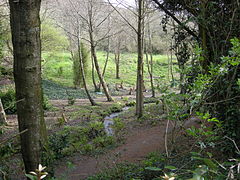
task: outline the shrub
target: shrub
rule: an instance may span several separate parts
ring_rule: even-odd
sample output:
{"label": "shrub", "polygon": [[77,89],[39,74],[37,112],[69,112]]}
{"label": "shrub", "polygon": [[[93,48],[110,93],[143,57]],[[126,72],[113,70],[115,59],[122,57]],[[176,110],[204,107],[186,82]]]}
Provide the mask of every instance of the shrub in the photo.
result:
{"label": "shrub", "polygon": [[113,113],[116,112],[121,112],[122,110],[122,105],[118,103],[114,104],[110,107],[110,111]]}
{"label": "shrub", "polygon": [[[9,114],[13,114],[17,112],[16,103],[16,99],[15,95],[16,97],[15,91],[13,87],[9,87],[11,88],[7,88],[0,91],[0,97],[2,101],[3,105],[4,108],[6,113]],[[46,110],[50,109],[51,107],[51,106],[47,97],[47,96],[44,95],[43,98],[43,109]]]}
{"label": "shrub", "polygon": [[16,113],[17,109],[16,108],[16,104],[15,91],[13,87],[9,87],[11,88],[4,89],[0,91],[0,97],[2,101],[3,105],[4,108],[6,113],[8,114],[12,114]]}
{"label": "shrub", "polygon": [[45,110],[49,110],[52,106],[49,102],[49,100],[47,96],[45,94],[43,97],[43,109]]}

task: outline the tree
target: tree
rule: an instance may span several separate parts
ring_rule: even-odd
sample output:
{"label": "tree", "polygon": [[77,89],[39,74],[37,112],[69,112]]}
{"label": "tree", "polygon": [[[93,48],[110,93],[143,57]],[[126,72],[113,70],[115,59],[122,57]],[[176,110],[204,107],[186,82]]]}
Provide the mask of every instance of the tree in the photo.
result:
{"label": "tree", "polygon": [[[214,116],[223,122],[226,135],[238,141],[240,140],[239,121],[240,112],[238,103],[239,101],[239,90],[237,82],[240,76],[240,70],[239,65],[227,65],[227,72],[224,74],[219,73],[217,78],[213,79],[214,77],[212,69],[220,67],[230,62],[223,58],[223,56],[232,56],[237,57],[237,53],[233,54],[231,47],[237,44],[236,42],[231,43],[230,38],[239,37],[240,31],[240,26],[239,22],[240,16],[240,6],[239,1],[231,0],[223,0],[219,1],[215,0],[199,0],[195,1],[189,0],[152,0],[158,9],[162,10],[178,24],[178,30],[175,39],[178,50],[178,56],[192,57],[186,51],[184,52],[189,35],[194,39],[196,44],[200,47],[198,51],[200,57],[196,61],[192,61],[191,65],[193,68],[186,81],[186,87],[190,87],[188,90],[191,94],[191,85],[197,80],[198,75],[210,76],[212,83],[212,87],[206,89],[199,105],[201,105]],[[179,58],[181,62],[179,64],[183,70],[187,64],[185,62],[188,58]],[[179,14],[184,14],[184,18],[183,21],[179,20]],[[178,46],[178,42],[182,42],[182,46]]]}
{"label": "tree", "polygon": [[85,76],[84,66],[83,61],[84,57],[83,56],[83,52],[82,54],[83,50],[82,51],[83,47],[80,42],[80,33],[79,29],[81,28],[78,28],[78,32],[77,34],[78,38],[76,39],[78,39],[77,43],[78,49],[78,57],[80,65],[80,70],[83,84],[84,88],[89,100],[93,106],[97,105],[96,103],[91,96],[88,90],[86,81]]}
{"label": "tree", "polygon": [[144,1],[142,0],[138,0],[138,21],[137,36],[138,54],[137,73],[137,79],[136,98],[136,114],[138,117],[139,119],[143,114],[143,102],[144,104],[143,95],[143,42],[144,18],[143,14],[144,10]]}
{"label": "tree", "polygon": [[115,53],[115,58],[114,58],[116,66],[116,79],[120,79],[120,73],[119,75],[120,67],[120,56],[121,52],[120,51],[121,45],[121,41],[119,35],[116,39],[116,43],[117,41],[116,45],[114,55]]}
{"label": "tree", "polygon": [[[90,45],[90,49],[91,55],[93,62],[94,62],[93,67],[95,67],[98,77],[103,88],[103,89],[108,101],[113,101],[113,100],[110,94],[106,83],[101,71],[96,53],[96,50],[98,43],[109,36],[109,31],[105,32],[100,32],[101,27],[105,27],[103,26],[111,12],[107,13],[108,14],[103,13],[103,10],[107,10],[107,8],[104,3],[104,2],[100,0],[80,1],[76,1],[68,0],[70,1],[64,3],[67,7],[62,8],[63,12],[68,12],[66,13],[64,18],[66,19],[70,19],[70,23],[71,25],[66,28],[65,29],[71,33],[72,29],[74,29],[73,21],[79,23],[82,29],[81,32],[81,39],[87,41]],[[67,22],[63,22],[64,25],[64,23],[69,23]],[[99,38],[100,34],[102,36]]]}
{"label": "tree", "polygon": [[[81,43],[83,31],[82,30],[82,24],[78,15],[77,6],[74,6],[72,1],[70,0],[69,1],[68,8],[62,8],[61,11],[62,20],[63,26],[59,25],[59,27],[60,27],[64,30],[68,37],[70,42],[70,50],[74,64],[73,62],[74,68],[74,84],[76,87],[80,85],[84,87],[86,93],[91,104],[92,106],[97,105],[93,98],[92,98],[90,94],[87,85],[86,76],[87,70],[86,72],[87,67],[88,53],[86,49],[84,48],[83,43]],[[78,5],[78,3],[74,5]]]}
{"label": "tree", "polygon": [[[87,10],[88,16],[88,21],[87,19],[88,25],[88,29],[90,44],[91,52],[95,66],[96,72],[97,70],[98,77],[103,88],[103,89],[108,101],[113,101],[113,100],[110,94],[104,78],[102,75],[99,65],[96,53],[96,40],[94,38],[94,31],[95,31],[94,27],[95,27],[94,23],[94,19],[93,19],[95,15],[94,14],[94,1],[91,0],[89,3],[88,8],[88,12]],[[98,26],[103,23],[106,19],[105,17],[97,26]]]}
{"label": "tree", "polygon": [[143,80],[143,51],[144,23],[144,2],[145,1],[141,0],[136,1],[137,7],[138,5],[137,12],[137,13],[130,8],[129,10],[132,12],[137,19],[137,28],[135,28],[135,27],[114,5],[108,0],[109,3],[115,10],[126,23],[130,26],[137,36],[137,52],[138,56],[137,67],[137,73],[136,92],[136,115],[138,118],[142,117],[143,113],[143,105],[144,101],[143,94],[144,85]]}
{"label": "tree", "polygon": [[67,49],[69,45],[69,44],[68,40],[63,31],[63,30],[54,26],[54,21],[50,19],[46,19],[45,21],[42,21],[41,26],[41,45],[42,51],[53,51],[51,52],[58,51],[63,51]]}
{"label": "tree", "polygon": [[19,132],[27,131],[20,136],[21,144],[21,150],[26,172],[34,171],[37,168],[40,161],[42,147],[46,145],[46,129],[43,114],[42,102],[43,98],[41,84],[41,54],[40,31],[40,20],[39,15],[41,0],[27,0],[15,1],[9,0],[10,8],[10,17],[14,58],[14,76],[16,92],[17,109],[19,128]]}
{"label": "tree", "polygon": [[74,80],[74,84],[75,88],[80,87],[84,87],[82,76],[81,67],[80,61],[81,62],[82,60],[83,64],[84,75],[87,76],[88,71],[89,55],[88,51],[82,42],[80,44],[81,55],[82,57],[81,61],[79,58],[79,54],[78,49],[75,53],[74,51],[73,60],[73,66]]}
{"label": "tree", "polygon": [[[145,41],[144,45],[145,47],[146,60],[148,73],[149,73],[150,81],[151,85],[152,97],[155,97],[155,90],[153,76],[153,50],[152,39],[152,35],[150,23],[151,19],[150,20],[150,16],[148,13],[146,20],[147,21],[146,24],[146,34],[144,42]],[[148,5],[147,3],[146,7],[146,9]],[[149,61],[149,57],[150,55],[150,59]]]}

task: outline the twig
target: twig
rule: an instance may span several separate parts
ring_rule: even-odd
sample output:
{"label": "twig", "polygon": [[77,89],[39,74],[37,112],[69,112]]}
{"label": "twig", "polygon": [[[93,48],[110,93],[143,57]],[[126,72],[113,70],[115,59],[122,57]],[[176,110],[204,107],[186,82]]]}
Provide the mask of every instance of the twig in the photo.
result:
{"label": "twig", "polygon": [[6,172],[5,172],[0,169],[1,175],[2,173],[3,180],[6,180]]}
{"label": "twig", "polygon": [[170,120],[168,119],[166,127],[165,136],[165,149],[167,157],[169,157],[168,149],[167,144],[167,136],[169,124]]}
{"label": "twig", "polygon": [[214,102],[210,103],[203,103],[208,105],[220,103],[232,100],[238,98],[240,98],[240,96],[237,96],[227,99]]}
{"label": "twig", "polygon": [[0,146],[4,144],[8,141],[16,137],[17,136],[22,134],[28,131],[28,129],[26,129],[18,133],[11,137],[4,140],[0,143]]}
{"label": "twig", "polygon": [[240,151],[235,141],[232,139],[226,136],[224,137],[226,138],[233,142],[233,143],[239,154],[240,154]]}
{"label": "twig", "polygon": [[[169,119],[168,117],[168,119],[165,132],[165,146],[166,156],[169,157],[168,148],[167,140],[168,136],[167,137],[169,125],[170,120]],[[166,107],[167,114],[169,117],[169,110],[167,104]]]}

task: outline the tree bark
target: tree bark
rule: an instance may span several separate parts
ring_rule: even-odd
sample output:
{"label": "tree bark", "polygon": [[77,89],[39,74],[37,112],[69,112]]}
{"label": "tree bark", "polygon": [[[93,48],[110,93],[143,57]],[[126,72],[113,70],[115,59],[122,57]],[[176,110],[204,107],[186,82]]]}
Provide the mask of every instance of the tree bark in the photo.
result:
{"label": "tree bark", "polygon": [[143,0],[138,0],[138,23],[137,38],[138,50],[138,54],[137,73],[137,81],[136,98],[136,114],[138,118],[142,117],[143,113],[143,2],[144,4]]}
{"label": "tree bark", "polygon": [[1,99],[0,100],[0,125],[2,125],[6,124],[6,116],[3,106]]}
{"label": "tree bark", "polygon": [[77,43],[78,47],[78,55],[79,59],[80,67],[81,74],[84,88],[90,102],[92,106],[96,106],[97,105],[93,98],[91,96],[88,89],[85,77],[85,74],[83,66],[83,60],[82,60],[83,58],[81,48],[80,39],[78,34],[78,40],[77,38],[78,45]]}
{"label": "tree bark", "polygon": [[153,80],[153,63],[152,65],[153,58],[151,53],[150,55],[150,63],[149,60],[148,56],[149,58],[148,53],[149,52],[146,52],[146,59],[148,71],[150,77],[151,89],[152,93],[152,97],[155,97],[155,92]]}
{"label": "tree bark", "polygon": [[119,75],[120,69],[120,63],[119,65],[120,61],[120,52],[118,49],[115,53],[115,57],[116,71],[116,79],[120,79],[120,73]]}
{"label": "tree bark", "polygon": [[[146,57],[148,72],[150,77],[151,89],[152,93],[152,97],[155,97],[155,91],[153,77],[153,62],[152,47],[152,36],[150,30],[150,24],[149,21],[147,25],[148,29],[148,49],[146,46]],[[150,62],[149,63],[148,52],[149,51],[150,58]]]}
{"label": "tree bark", "polygon": [[110,44],[110,39],[108,36],[108,44],[107,48],[108,46],[107,51],[106,58],[103,70],[102,76],[104,77],[107,66],[109,58]]}
{"label": "tree bark", "polygon": [[97,58],[95,50],[95,47],[93,37],[92,31],[90,28],[89,32],[90,40],[91,47],[91,51],[93,58],[96,70],[101,84],[103,88],[103,89],[108,101],[111,102],[109,101],[113,101],[113,100],[108,90],[108,88],[104,79],[101,73]]}
{"label": "tree bark", "polygon": [[41,84],[41,54],[40,31],[40,20],[39,15],[41,0],[9,0],[10,8],[10,14],[12,38],[14,55],[14,76],[16,92],[17,110],[19,127],[19,131],[21,132],[27,129],[26,133],[21,134],[20,138],[21,142],[21,150],[26,172],[27,173],[35,170],[40,162],[40,154],[42,146],[46,145],[46,128],[44,120],[42,102],[43,100]]}
{"label": "tree bark", "polygon": [[92,51],[91,50],[91,54],[92,66],[92,81],[94,86],[95,92],[99,92],[100,90],[101,89],[97,86],[95,78],[95,63],[94,63]]}

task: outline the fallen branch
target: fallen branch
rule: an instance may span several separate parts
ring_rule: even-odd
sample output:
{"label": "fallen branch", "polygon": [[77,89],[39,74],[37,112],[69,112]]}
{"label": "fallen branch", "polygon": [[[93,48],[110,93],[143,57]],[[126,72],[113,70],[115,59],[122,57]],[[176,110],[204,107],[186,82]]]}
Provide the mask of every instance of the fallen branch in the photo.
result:
{"label": "fallen branch", "polygon": [[13,136],[6,139],[1,142],[0,145],[1,146],[10,140],[16,137],[17,136],[22,134],[28,131],[28,129],[26,129],[18,133]]}

